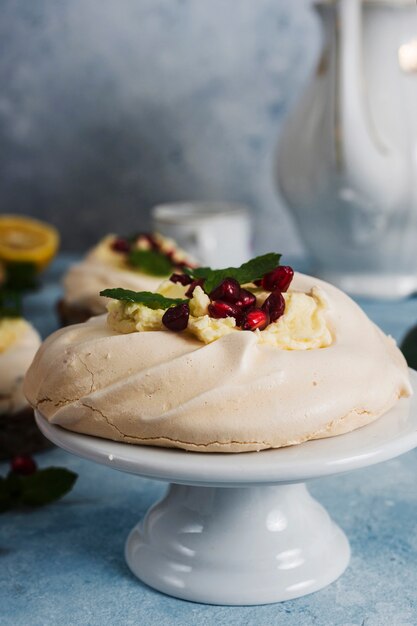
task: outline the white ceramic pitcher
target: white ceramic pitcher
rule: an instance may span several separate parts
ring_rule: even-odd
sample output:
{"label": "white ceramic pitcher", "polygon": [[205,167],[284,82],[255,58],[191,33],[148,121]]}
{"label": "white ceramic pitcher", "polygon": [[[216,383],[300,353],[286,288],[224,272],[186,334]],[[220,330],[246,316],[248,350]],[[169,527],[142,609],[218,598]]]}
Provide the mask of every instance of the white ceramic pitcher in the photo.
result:
{"label": "white ceramic pitcher", "polygon": [[390,298],[405,296],[417,290],[417,6],[415,0],[331,0],[314,3],[323,25],[324,47],[315,74],[299,104],[287,120],[279,145],[278,178],[281,191],[293,211],[301,233],[320,275],[356,295]]}

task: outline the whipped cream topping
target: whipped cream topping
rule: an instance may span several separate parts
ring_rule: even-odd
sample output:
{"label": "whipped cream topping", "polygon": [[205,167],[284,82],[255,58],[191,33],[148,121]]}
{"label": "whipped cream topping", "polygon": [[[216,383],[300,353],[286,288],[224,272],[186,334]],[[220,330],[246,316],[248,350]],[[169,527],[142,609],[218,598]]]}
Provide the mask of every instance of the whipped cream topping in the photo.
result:
{"label": "whipped cream topping", "polygon": [[44,342],[26,376],[25,391],[27,398],[49,421],[74,431],[132,443],[157,445],[203,451],[236,452],[291,445],[310,439],[337,435],[369,423],[392,407],[400,397],[410,395],[411,391],[406,363],[392,338],[386,336],[349,297],[330,285],[310,277],[296,274],[292,285],[295,291],[309,293],[316,287],[326,295],[326,322],[332,333],[332,343],[327,348],[306,350],[285,350],[259,342],[256,333],[249,331],[232,332],[209,344],[204,344],[190,334],[161,331],[121,334],[107,327],[105,315],[59,331]]}
{"label": "whipped cream topping", "polygon": [[[99,244],[88,253],[84,260],[72,266],[65,276],[63,281],[65,302],[72,305],[76,305],[90,310],[92,314],[97,315],[105,312],[109,299],[99,295],[100,291],[108,288],[119,287],[136,291],[155,291],[161,283],[161,277],[148,275],[127,265],[124,255],[112,250],[111,245],[115,239],[115,235],[108,235]],[[175,249],[177,259],[186,258],[185,253],[178,249],[172,240],[158,236],[158,240],[163,250]]]}
{"label": "whipped cream topping", "polygon": [[0,321],[0,415],[10,415],[19,411],[28,405],[23,393],[23,379],[32,360],[41,343],[40,337],[33,327],[26,321],[20,318],[16,319],[7,318]]}

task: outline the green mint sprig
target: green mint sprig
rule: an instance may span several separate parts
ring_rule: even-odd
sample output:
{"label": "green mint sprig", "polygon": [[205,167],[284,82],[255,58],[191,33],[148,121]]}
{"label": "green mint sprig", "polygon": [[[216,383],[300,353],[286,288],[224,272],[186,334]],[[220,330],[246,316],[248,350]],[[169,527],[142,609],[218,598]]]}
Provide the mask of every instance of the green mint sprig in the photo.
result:
{"label": "green mint sprig", "polygon": [[147,307],[155,310],[158,309],[168,309],[169,307],[189,302],[187,299],[173,298],[168,298],[157,293],[142,291],[144,292],[137,292],[120,288],[114,288],[112,289],[106,289],[100,292],[100,295],[114,299],[128,302],[144,304]]}
{"label": "green mint sprig", "polygon": [[33,474],[26,476],[19,475],[11,472],[4,478],[0,476],[0,513],[23,506],[40,506],[48,504],[60,498],[71,490],[77,478],[76,474],[64,468],[51,467],[46,469],[37,470]]}
{"label": "green mint sprig", "polygon": [[241,285],[253,282],[274,269],[279,265],[281,255],[276,253],[268,253],[263,255],[256,257],[238,267],[231,267],[223,269],[214,270],[208,267],[192,268],[184,268],[183,271],[194,279],[205,279],[204,288],[208,294],[226,278],[235,278]]}
{"label": "green mint sprig", "polygon": [[166,255],[156,250],[144,250],[134,249],[129,253],[128,262],[132,267],[136,268],[145,273],[154,276],[168,276],[172,270],[173,265]]}
{"label": "green mint sprig", "polygon": [[0,318],[11,317],[22,317],[22,297],[25,292],[36,289],[38,286],[36,275],[36,265],[30,262],[9,262],[5,264],[5,280],[0,289]]}

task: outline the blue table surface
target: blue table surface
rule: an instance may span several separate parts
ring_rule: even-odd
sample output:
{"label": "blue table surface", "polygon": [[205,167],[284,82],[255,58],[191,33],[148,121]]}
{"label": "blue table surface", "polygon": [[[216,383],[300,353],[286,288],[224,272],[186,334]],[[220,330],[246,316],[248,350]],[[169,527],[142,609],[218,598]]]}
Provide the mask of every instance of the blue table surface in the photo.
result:
{"label": "blue table surface", "polygon": [[[112,625],[219,625],[354,626],[417,626],[417,495],[416,484],[417,452],[411,452],[389,462],[335,477],[310,482],[311,492],[324,504],[349,537],[352,550],[351,565],[340,579],[322,591],[285,603],[253,607],[226,607],[195,604],[166,596],[144,585],[131,574],[125,563],[123,554],[124,542],[129,531],[166,489],[164,484],[125,474],[72,456],[58,449],[37,456],[39,466],[65,466],[77,472],[79,477],[74,490],[60,501],[47,507],[31,511],[10,512],[0,516],[0,626]],[[61,255],[44,276],[44,288],[27,299],[27,314],[44,336],[57,327],[53,306],[60,294],[59,277],[72,259]],[[417,321],[417,298],[395,303],[360,302],[369,316],[399,341],[407,329]],[[7,466],[1,465],[0,474],[6,474]]]}

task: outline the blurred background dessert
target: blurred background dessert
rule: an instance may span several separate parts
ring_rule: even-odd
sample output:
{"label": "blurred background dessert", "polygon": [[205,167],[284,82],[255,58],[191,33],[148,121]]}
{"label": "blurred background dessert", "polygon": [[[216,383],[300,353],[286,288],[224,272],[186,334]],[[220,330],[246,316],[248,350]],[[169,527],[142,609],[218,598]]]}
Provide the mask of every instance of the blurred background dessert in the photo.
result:
{"label": "blurred background dessert", "polygon": [[176,245],[174,241],[157,233],[138,233],[130,236],[108,235],[91,250],[82,261],[71,266],[63,279],[64,295],[58,304],[58,314],[63,325],[82,322],[94,315],[98,315],[106,311],[107,299],[100,296],[100,291],[116,286],[135,291],[154,291],[162,281],[174,273],[181,272],[184,265],[194,265],[194,260]]}
{"label": "blurred background dessert", "polygon": [[43,222],[22,216],[2,215],[0,219],[0,459],[29,454],[51,446],[50,442],[40,433],[35,423],[33,411],[25,399],[22,389],[24,377],[41,343],[40,335],[29,321],[24,318],[24,295],[39,288],[39,273],[46,268],[56,253],[59,243],[59,236],[55,228]]}

